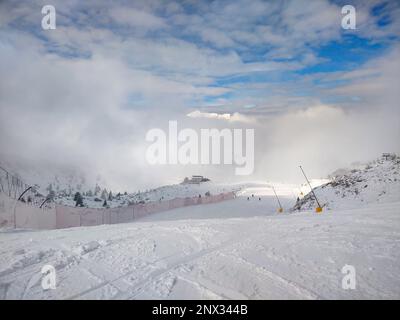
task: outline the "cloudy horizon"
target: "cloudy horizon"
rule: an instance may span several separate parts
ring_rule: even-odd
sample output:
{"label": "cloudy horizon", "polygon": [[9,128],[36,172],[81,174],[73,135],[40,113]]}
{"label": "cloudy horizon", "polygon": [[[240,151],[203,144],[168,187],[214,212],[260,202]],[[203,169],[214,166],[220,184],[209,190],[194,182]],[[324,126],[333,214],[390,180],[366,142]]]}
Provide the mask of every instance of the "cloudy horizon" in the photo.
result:
{"label": "cloudy horizon", "polygon": [[[145,1],[87,1],[51,1],[56,10],[57,26],[55,30],[42,30],[42,7],[50,3],[43,1],[4,1],[0,3],[0,153],[6,158],[24,159],[44,165],[74,166],[89,174],[102,176],[113,189],[130,191],[179,181],[190,174],[203,174],[215,180],[266,180],[299,182],[302,178],[297,165],[302,164],[313,177],[323,177],[336,169],[357,161],[372,160],[383,152],[400,152],[400,117],[398,80],[400,73],[400,4],[395,1],[277,1],[152,1]],[[166,128],[171,120],[177,120],[179,128],[218,128],[251,128],[255,130],[255,169],[252,176],[234,177],[234,165],[170,165],[150,166],[144,157],[148,143],[145,139],[146,133],[153,128]],[[341,25],[341,7],[351,3],[356,9],[356,30],[344,30]]]}

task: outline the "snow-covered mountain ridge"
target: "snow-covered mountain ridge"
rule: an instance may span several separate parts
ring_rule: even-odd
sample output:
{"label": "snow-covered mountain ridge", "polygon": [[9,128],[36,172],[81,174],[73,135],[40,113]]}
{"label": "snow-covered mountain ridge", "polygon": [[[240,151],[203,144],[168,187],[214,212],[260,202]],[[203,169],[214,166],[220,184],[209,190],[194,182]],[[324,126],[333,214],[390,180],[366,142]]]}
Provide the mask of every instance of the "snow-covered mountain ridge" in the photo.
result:
{"label": "snow-covered mountain ridge", "polygon": [[[129,194],[120,194],[109,196],[109,194],[83,194],[83,202],[84,206],[92,208],[102,208],[104,203],[103,200],[107,200],[107,207],[113,208],[117,207],[121,207],[137,203],[141,203],[170,200],[175,198],[198,197],[202,197],[208,194],[212,195],[229,192],[236,192],[242,189],[244,185],[235,185],[215,183],[210,181],[197,184],[179,184],[162,186],[158,188],[148,190]],[[59,195],[55,198],[55,202],[61,204],[69,206],[75,206],[74,195]]]}
{"label": "snow-covered mountain ridge", "polygon": [[[339,170],[332,174],[331,181],[313,189],[321,205],[328,209],[356,208],[367,204],[392,202],[400,200],[400,156],[392,155],[388,157],[382,157],[369,163],[362,165],[357,168],[347,170],[343,169]],[[306,210],[314,208],[317,206],[316,202],[311,192],[304,196],[293,208],[295,210]]]}
{"label": "snow-covered mountain ridge", "polygon": [[[83,197],[83,206],[91,208],[101,208],[105,207],[110,208],[121,207],[137,203],[168,200],[175,198],[180,198],[200,196],[205,196],[206,194],[216,194],[234,191],[238,191],[243,188],[243,184],[238,184],[234,185],[209,181],[193,184],[173,184],[145,190],[135,190],[134,186],[129,190],[112,190],[108,186],[107,182],[102,178],[100,174],[91,174],[80,168],[61,166],[50,164],[35,163],[25,159],[10,160],[9,156],[0,154],[0,167],[5,169],[0,171],[0,190],[9,195],[16,198],[20,195],[27,186],[33,186],[35,187],[24,196],[24,201],[29,201],[39,206],[48,196],[52,199],[48,204],[52,202],[69,206],[75,206],[77,202],[73,199],[78,191]],[[11,180],[19,181],[21,185],[15,191],[13,187],[11,192],[7,192],[11,184]]]}

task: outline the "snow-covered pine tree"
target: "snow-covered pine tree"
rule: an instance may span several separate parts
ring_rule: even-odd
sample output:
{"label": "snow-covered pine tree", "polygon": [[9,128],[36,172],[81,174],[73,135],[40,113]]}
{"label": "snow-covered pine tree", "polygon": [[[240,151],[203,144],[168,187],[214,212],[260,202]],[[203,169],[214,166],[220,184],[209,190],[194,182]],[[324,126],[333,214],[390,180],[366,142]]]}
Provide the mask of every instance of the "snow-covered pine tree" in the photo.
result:
{"label": "snow-covered pine tree", "polygon": [[74,197],[74,201],[76,202],[75,206],[77,207],[77,206],[81,207],[85,206],[83,204],[83,199],[82,195],[78,192],[76,192]]}
{"label": "snow-covered pine tree", "polygon": [[97,183],[94,190],[94,195],[96,196],[100,193],[101,189]]}
{"label": "snow-covered pine tree", "polygon": [[102,199],[105,200],[107,199],[108,195],[108,193],[106,189],[103,189],[101,196]]}
{"label": "snow-covered pine tree", "polygon": [[55,191],[51,190],[50,190],[49,194],[47,196],[48,199],[52,201],[54,200],[55,196],[56,196]]}

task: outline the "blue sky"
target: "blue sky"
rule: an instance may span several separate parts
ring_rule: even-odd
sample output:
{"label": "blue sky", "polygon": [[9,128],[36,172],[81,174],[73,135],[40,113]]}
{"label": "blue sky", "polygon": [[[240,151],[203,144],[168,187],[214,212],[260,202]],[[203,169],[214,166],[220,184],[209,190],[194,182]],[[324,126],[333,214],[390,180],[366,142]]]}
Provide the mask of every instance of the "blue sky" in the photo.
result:
{"label": "blue sky", "polygon": [[[312,96],[315,90],[303,87],[302,76],[315,76],[310,84],[333,88],[350,82],[339,80],[324,81],[319,78],[324,74],[357,70],[370,60],[383,55],[398,42],[398,24],[399,6],[396,1],[352,1],[356,11],[357,25],[356,30],[345,30],[341,28],[341,8],[345,3],[341,1],[256,1],[178,1],[174,2],[150,1],[117,2],[111,7],[105,2],[72,2],[68,4],[56,1],[58,30],[44,32],[35,19],[41,19],[38,11],[41,1],[33,2],[28,9],[13,3],[15,12],[21,13],[10,17],[5,27],[33,36],[46,51],[65,59],[90,59],[95,55],[106,55],[111,58],[110,52],[105,52],[112,41],[119,59],[129,68],[142,70],[162,79],[184,83],[190,82],[199,91],[181,95],[181,103],[191,107],[207,108],[211,105],[224,104],[224,108],[240,112],[243,96],[250,100],[250,95],[265,98],[276,93],[276,88],[292,83],[301,82],[294,94],[298,96]],[[138,90],[127,93],[126,101],[132,101],[132,107],[141,106],[151,108],[154,101]],[[251,102],[260,109],[267,108],[258,101]],[[265,84],[268,88],[255,89],[252,85]],[[176,69],[179,58],[183,58],[183,63]],[[137,103],[129,97],[142,97]],[[214,94],[216,88],[220,88],[221,94]],[[202,78],[201,84],[196,82],[196,77]],[[199,58],[201,62],[196,69]]]}

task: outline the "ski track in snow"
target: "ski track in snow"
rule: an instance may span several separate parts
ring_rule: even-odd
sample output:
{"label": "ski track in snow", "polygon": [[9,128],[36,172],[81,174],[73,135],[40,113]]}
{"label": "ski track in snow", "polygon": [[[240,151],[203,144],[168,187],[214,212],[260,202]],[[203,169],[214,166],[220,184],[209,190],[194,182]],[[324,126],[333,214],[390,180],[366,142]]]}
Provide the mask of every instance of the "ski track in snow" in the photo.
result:
{"label": "ski track in snow", "polygon": [[[182,208],[154,215],[132,223],[45,231],[0,231],[0,299],[281,299],[305,299],[400,298],[400,201],[381,204],[371,204],[359,209],[326,211],[319,215],[311,211],[288,214],[277,214],[275,200],[267,190],[260,188],[250,189],[234,200],[216,204]],[[41,287],[41,267],[46,264],[53,264],[57,271],[57,289],[44,291]],[[354,265],[357,273],[357,290],[342,290],[341,283],[343,276],[340,269],[346,264]],[[293,198],[282,195],[282,202],[286,208],[293,204]],[[252,199],[251,194],[258,195]]]}

